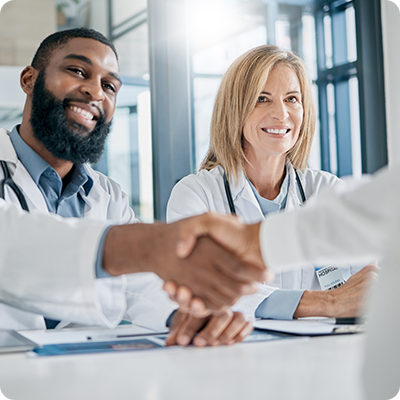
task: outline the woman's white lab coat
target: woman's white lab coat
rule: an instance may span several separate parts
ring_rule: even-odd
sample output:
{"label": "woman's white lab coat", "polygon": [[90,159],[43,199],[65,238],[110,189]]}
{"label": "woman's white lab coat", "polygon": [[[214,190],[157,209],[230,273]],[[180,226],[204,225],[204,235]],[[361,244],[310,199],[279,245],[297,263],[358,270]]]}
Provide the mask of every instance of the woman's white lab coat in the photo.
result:
{"label": "woman's white lab coat", "polygon": [[[61,294],[55,289],[53,294],[51,290],[52,284],[51,278],[46,288],[52,301],[42,303],[40,307],[36,305],[34,309],[38,314],[26,311],[7,305],[6,303],[33,311],[24,304],[19,305],[17,298],[10,302],[0,295],[0,323],[1,329],[41,329],[45,327],[43,317],[39,314],[43,314],[51,318],[71,321],[87,324],[99,324],[99,321],[106,326],[116,326],[127,312],[127,317],[133,322],[156,329],[164,329],[166,319],[175,306],[161,289],[162,281],[152,273],[142,273],[125,276],[99,279],[95,280],[97,303],[100,318],[88,319],[82,307],[82,316],[74,314],[70,315],[67,309],[57,306],[67,300],[67,292]],[[134,211],[129,207],[128,198],[117,183],[100,173],[93,170],[88,166],[89,173],[94,182],[88,197],[82,188],[80,193],[85,203],[84,217],[91,220],[104,221],[115,224],[139,222],[135,219]],[[45,200],[40,190],[23,165],[18,159],[8,133],[5,129],[0,129],[0,160],[6,160],[14,181],[22,191],[26,199],[30,212],[35,210],[45,214],[49,214]],[[61,257],[67,257],[69,253],[75,251],[73,244],[66,239],[64,245],[65,251],[55,254],[52,250],[52,243],[48,244],[49,259],[57,259]],[[6,201],[20,205],[14,193],[6,186]],[[40,267],[36,266],[33,270],[35,274],[41,274]],[[16,280],[8,284],[20,285],[20,281]],[[30,270],[26,268],[22,273],[29,274]],[[4,178],[0,168],[0,180]],[[36,235],[41,236],[40,229]],[[19,251],[24,252],[22,246]],[[42,268],[45,275],[46,268]]]}
{"label": "woman's white lab coat", "polygon": [[[178,182],[172,191],[167,208],[167,221],[172,222],[187,217],[204,213],[209,211],[217,213],[230,214],[229,206],[224,186],[222,167],[218,166],[210,171],[202,170],[195,175],[189,175]],[[320,289],[314,266],[310,265],[299,269],[277,273],[274,282],[268,285],[260,285],[259,291],[255,295],[245,296],[235,305],[235,309],[244,313],[248,318],[254,317],[254,313],[259,304],[276,289]],[[263,220],[264,216],[257,200],[243,172],[240,170],[238,182],[229,184],[237,215],[246,223],[255,223]],[[342,181],[332,174],[322,171],[307,169],[303,172],[299,170],[298,173],[307,201],[323,188],[329,186],[341,185]],[[289,186],[285,212],[300,207],[302,203],[302,198],[297,183],[294,169],[290,162],[287,162],[287,172],[289,176]],[[342,266],[342,273],[345,280],[361,268]]]}

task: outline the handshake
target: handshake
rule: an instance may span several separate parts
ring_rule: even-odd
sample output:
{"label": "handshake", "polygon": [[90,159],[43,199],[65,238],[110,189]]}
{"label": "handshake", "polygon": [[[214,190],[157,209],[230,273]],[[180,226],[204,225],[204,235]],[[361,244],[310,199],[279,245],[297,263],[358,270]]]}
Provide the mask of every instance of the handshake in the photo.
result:
{"label": "handshake", "polygon": [[241,296],[256,293],[258,286],[258,282],[268,281],[267,270],[262,259],[259,241],[259,233],[260,223],[251,225],[242,224],[236,217],[210,214],[204,214],[201,216],[188,219],[181,223],[176,249],[177,256],[188,261],[197,259],[196,254],[208,264],[202,276],[202,283],[204,287],[197,286],[200,281],[185,284],[180,280],[166,280],[164,287],[171,299],[179,303],[181,309],[199,317],[212,313],[217,313],[225,307],[230,306],[237,302]]}
{"label": "handshake", "polygon": [[171,299],[177,302],[180,307],[173,320],[170,338],[171,343],[175,325],[182,325],[188,313],[195,319],[194,325],[201,324],[204,318],[216,319],[216,325],[221,326],[221,319],[229,320],[231,324],[237,325],[236,329],[231,327],[231,331],[240,330],[245,337],[251,330],[250,324],[241,320],[243,316],[239,313],[232,313],[229,307],[236,303],[242,296],[255,293],[258,287],[258,282],[268,281],[267,270],[263,262],[259,242],[260,223],[251,225],[243,224],[235,217],[207,213],[196,217],[189,218],[170,224],[139,224],[115,226],[110,229],[106,238],[103,253],[103,268],[112,275],[116,275],[140,272],[153,272],[164,280],[164,287]]}

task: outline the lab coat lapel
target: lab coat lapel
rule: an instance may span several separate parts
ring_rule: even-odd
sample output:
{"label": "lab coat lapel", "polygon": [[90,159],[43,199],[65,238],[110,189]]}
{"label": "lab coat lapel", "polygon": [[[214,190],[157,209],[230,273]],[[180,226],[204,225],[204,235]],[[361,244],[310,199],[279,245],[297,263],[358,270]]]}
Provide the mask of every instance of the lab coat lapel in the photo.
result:
{"label": "lab coat lapel", "polygon": [[8,131],[1,127],[0,132],[0,156],[1,160],[3,160],[7,162],[12,162],[15,164],[17,160],[17,157],[13,146],[12,145],[9,135]]}
{"label": "lab coat lapel", "polygon": [[48,208],[45,200],[42,193],[22,163],[18,159],[16,169],[13,175],[13,179],[15,183],[19,186],[23,193],[26,199],[30,212],[34,209],[44,213],[48,213]]}
{"label": "lab coat lapel", "polygon": [[104,189],[100,183],[98,176],[88,167],[89,174],[93,180],[93,185],[88,195],[86,195],[85,191],[82,186],[79,192],[81,196],[85,203],[85,217],[93,219],[97,219],[106,220],[107,216],[108,205],[110,201],[110,194]]}
{"label": "lab coat lapel", "polygon": [[264,219],[264,216],[261,209],[259,204],[243,172],[240,170],[238,180],[236,183],[230,185],[233,199],[238,215],[243,215],[246,221],[249,220],[253,222],[258,222]]}

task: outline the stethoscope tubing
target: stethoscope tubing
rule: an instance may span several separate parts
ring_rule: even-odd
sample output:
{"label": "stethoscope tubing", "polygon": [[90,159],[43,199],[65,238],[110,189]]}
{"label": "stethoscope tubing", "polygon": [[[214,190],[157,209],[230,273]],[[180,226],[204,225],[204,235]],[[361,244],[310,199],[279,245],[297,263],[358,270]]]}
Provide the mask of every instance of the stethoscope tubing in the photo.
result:
{"label": "stethoscope tubing", "polygon": [[0,161],[0,164],[3,171],[4,177],[4,178],[0,183],[0,198],[6,199],[5,198],[5,186],[9,186],[12,191],[13,189],[13,191],[17,197],[22,209],[29,212],[29,208],[26,201],[25,197],[21,190],[15,183],[13,180],[10,172],[6,162],[4,161]]}

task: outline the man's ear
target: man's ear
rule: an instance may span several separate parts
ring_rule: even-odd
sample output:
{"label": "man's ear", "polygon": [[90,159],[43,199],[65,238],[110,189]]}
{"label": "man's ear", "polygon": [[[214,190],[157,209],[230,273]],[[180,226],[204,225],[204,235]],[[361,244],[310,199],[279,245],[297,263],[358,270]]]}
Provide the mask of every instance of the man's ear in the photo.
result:
{"label": "man's ear", "polygon": [[32,95],[35,82],[39,72],[38,70],[31,66],[27,66],[21,73],[20,78],[20,84],[23,91],[28,95]]}

